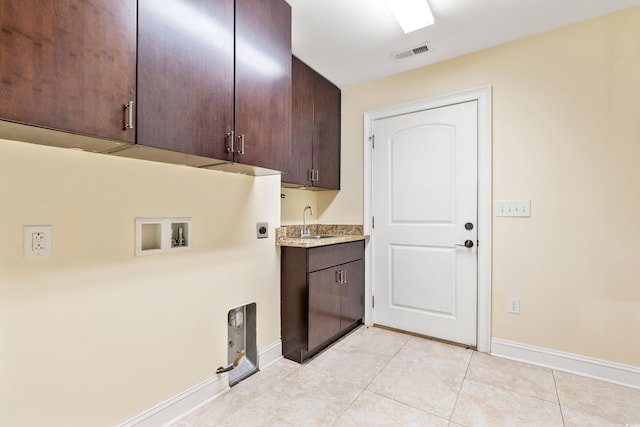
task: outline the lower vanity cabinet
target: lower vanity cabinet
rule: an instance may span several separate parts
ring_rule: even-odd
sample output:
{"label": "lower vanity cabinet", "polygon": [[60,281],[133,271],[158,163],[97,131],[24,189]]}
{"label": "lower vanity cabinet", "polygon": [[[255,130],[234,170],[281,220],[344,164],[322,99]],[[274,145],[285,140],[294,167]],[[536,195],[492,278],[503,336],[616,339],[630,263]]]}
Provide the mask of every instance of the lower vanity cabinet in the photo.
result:
{"label": "lower vanity cabinet", "polygon": [[300,363],[354,328],[362,322],[364,311],[364,240],[311,248],[289,247],[282,247],[281,288],[281,313],[283,356]]}

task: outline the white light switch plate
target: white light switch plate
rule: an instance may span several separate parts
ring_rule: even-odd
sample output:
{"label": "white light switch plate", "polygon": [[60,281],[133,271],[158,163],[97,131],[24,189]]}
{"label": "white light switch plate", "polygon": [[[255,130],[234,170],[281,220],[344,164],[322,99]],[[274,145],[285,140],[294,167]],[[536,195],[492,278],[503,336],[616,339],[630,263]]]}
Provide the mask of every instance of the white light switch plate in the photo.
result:
{"label": "white light switch plate", "polygon": [[531,217],[531,200],[496,200],[496,216],[501,217]]}

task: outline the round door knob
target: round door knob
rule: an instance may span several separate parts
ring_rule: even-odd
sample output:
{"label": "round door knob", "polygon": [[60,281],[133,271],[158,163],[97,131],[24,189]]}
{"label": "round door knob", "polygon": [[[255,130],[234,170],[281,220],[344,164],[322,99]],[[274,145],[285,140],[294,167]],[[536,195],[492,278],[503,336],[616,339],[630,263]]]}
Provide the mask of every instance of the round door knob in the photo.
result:
{"label": "round door knob", "polygon": [[470,248],[472,248],[474,246],[474,242],[471,240],[467,240],[463,243],[465,244],[456,244],[455,246]]}

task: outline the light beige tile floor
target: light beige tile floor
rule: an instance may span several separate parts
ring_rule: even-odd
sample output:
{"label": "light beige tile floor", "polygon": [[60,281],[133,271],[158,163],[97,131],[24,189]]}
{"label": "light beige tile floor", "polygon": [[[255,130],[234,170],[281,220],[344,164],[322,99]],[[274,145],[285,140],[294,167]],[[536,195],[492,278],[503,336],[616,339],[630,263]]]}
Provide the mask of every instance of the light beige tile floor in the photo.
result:
{"label": "light beige tile floor", "polygon": [[604,382],[486,355],[459,347],[376,328],[361,327],[303,365],[283,359],[276,362],[235,386],[230,391],[176,423],[173,427],[257,426],[497,426],[622,426],[640,423],[640,391]]}

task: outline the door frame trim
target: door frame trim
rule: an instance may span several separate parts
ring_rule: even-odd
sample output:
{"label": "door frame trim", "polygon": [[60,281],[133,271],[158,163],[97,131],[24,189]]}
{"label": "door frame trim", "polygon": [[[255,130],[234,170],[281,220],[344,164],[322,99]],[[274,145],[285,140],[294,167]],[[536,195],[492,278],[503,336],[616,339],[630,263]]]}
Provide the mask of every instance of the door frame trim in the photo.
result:
{"label": "door frame trim", "polygon": [[375,120],[405,114],[471,101],[477,101],[478,111],[478,243],[477,326],[477,350],[486,353],[491,353],[491,301],[492,275],[491,271],[492,261],[492,117],[492,86],[488,85],[463,91],[370,111],[364,113],[364,233],[372,237],[365,249],[365,324],[370,325],[374,324],[372,305],[372,246],[376,244],[372,226],[372,171],[372,146],[370,138]]}

